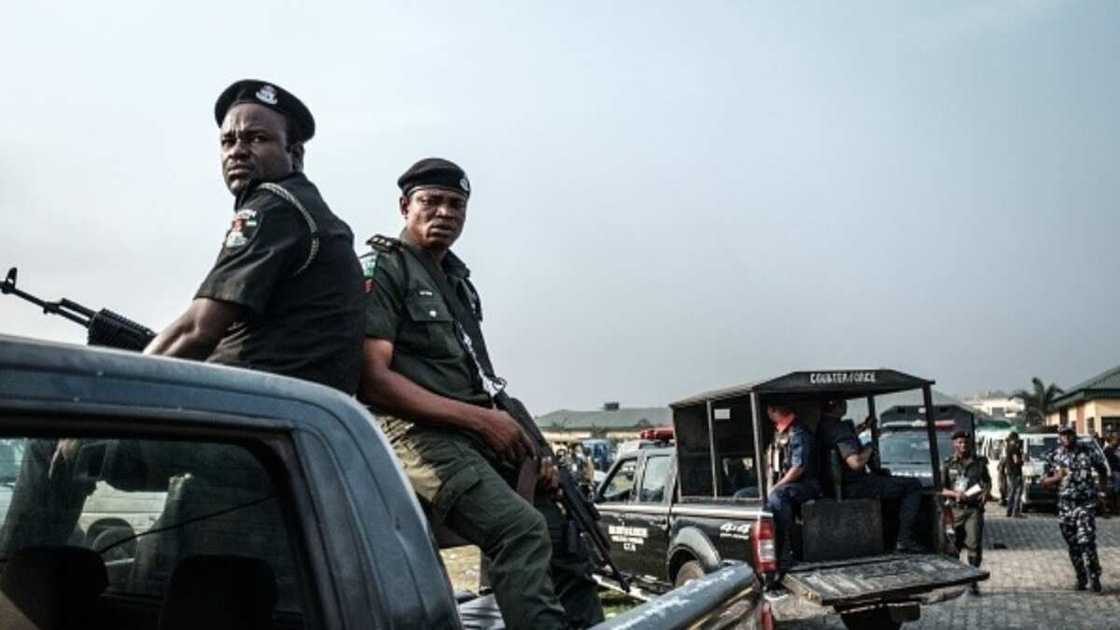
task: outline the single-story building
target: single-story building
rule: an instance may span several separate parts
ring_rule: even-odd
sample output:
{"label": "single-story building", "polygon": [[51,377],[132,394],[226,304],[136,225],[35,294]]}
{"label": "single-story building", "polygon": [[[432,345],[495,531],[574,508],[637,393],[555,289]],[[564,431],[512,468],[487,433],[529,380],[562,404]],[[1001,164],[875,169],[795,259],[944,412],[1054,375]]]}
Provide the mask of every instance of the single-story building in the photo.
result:
{"label": "single-story building", "polygon": [[1120,365],[1069,389],[1053,401],[1045,423],[1050,426],[1071,426],[1080,434],[1085,435],[1092,431],[1100,435],[1116,432],[1120,432]]}
{"label": "single-story building", "polygon": [[672,425],[672,413],[668,407],[648,407],[628,408],[622,407],[616,402],[605,403],[602,409],[591,411],[579,411],[563,409],[551,412],[535,418],[538,426],[547,439],[554,442],[563,442],[594,437],[600,437],[618,441],[638,438],[641,430]]}

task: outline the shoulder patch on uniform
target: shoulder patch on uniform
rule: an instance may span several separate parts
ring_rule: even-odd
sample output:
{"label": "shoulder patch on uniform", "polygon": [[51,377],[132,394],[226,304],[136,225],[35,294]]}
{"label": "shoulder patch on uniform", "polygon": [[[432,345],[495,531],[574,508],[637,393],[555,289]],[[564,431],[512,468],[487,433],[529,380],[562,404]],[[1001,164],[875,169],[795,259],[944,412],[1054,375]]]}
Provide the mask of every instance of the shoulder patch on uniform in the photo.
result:
{"label": "shoulder patch on uniform", "polygon": [[243,208],[236,211],[224,242],[224,248],[236,248],[244,246],[251,240],[258,230],[262,217],[257,210],[249,208]]}
{"label": "shoulder patch on uniform", "polygon": [[400,247],[400,243],[399,239],[385,236],[377,233],[365,242],[375,250],[385,253],[393,252]]}
{"label": "shoulder patch on uniform", "polygon": [[376,266],[379,254],[378,250],[374,250],[360,257],[364,280],[364,291],[368,294],[373,292],[374,288],[374,278]]}

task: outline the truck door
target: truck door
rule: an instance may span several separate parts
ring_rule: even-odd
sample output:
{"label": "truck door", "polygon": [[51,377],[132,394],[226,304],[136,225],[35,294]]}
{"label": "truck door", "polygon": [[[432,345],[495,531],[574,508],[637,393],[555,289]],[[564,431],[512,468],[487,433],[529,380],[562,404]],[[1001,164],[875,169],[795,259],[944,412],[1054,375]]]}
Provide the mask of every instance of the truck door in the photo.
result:
{"label": "truck door", "polygon": [[634,533],[636,562],[642,573],[666,582],[669,577],[665,575],[668,546],[670,495],[673,487],[672,464],[671,454],[667,452],[662,454],[646,454],[641,469],[641,475],[636,496],[635,509],[631,514],[631,527]]}
{"label": "truck door", "polygon": [[632,512],[638,461],[637,452],[619,459],[597,491],[596,502],[600,515],[599,527],[610,542],[611,556],[624,573],[631,574],[636,573],[634,546],[628,535],[628,529]]}

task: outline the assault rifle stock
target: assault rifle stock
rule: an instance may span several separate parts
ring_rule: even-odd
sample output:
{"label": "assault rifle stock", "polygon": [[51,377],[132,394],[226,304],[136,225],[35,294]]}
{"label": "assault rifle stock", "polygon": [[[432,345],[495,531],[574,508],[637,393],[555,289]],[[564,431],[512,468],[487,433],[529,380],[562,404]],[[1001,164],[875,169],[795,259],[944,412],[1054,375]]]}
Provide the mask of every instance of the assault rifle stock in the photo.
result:
{"label": "assault rifle stock", "polygon": [[65,298],[52,302],[43,300],[16,288],[17,268],[13,267],[9,270],[5,279],[0,285],[0,293],[14,295],[41,307],[45,314],[59,315],[86,328],[88,332],[87,340],[88,344],[137,351],[143,350],[156,336],[153,331],[121,315],[106,309],[95,311]]}
{"label": "assault rifle stock", "polygon": [[[629,592],[629,579],[620,571],[611,558],[609,542],[597,525],[600,515],[595,507],[580,490],[577,484],[566,467],[558,466],[559,481],[562,503],[570,520],[589,543],[594,560],[599,567],[607,569],[612,577],[624,591]],[[526,408],[519,400],[502,391],[494,396],[495,403],[517,421],[542,454],[556,461],[555,455],[549,443],[542,434]]]}

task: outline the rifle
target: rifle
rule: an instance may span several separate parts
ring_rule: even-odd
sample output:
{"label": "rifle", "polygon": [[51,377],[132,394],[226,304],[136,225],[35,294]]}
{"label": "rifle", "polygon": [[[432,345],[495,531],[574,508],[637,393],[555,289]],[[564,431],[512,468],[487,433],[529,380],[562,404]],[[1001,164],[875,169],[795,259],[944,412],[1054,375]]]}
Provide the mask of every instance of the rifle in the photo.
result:
{"label": "rifle", "polygon": [[137,351],[143,350],[156,336],[153,331],[115,312],[105,309],[94,311],[80,304],[64,298],[54,302],[45,301],[21,290],[16,288],[17,268],[13,267],[9,270],[5,279],[0,285],[0,293],[14,295],[30,302],[42,308],[45,314],[59,315],[88,329],[87,344]]}
{"label": "rifle", "polygon": [[[580,489],[567,467],[557,466],[562,504],[571,522],[576,528],[576,536],[582,535],[589,542],[594,560],[598,566],[608,569],[612,577],[626,593],[630,593],[629,580],[614,563],[610,555],[610,547],[609,542],[597,525],[600,515],[594,505]],[[550,445],[521,401],[510,396],[503,390],[493,396],[496,405],[513,417],[530,438],[537,446],[538,450],[553,461],[557,461]]]}

